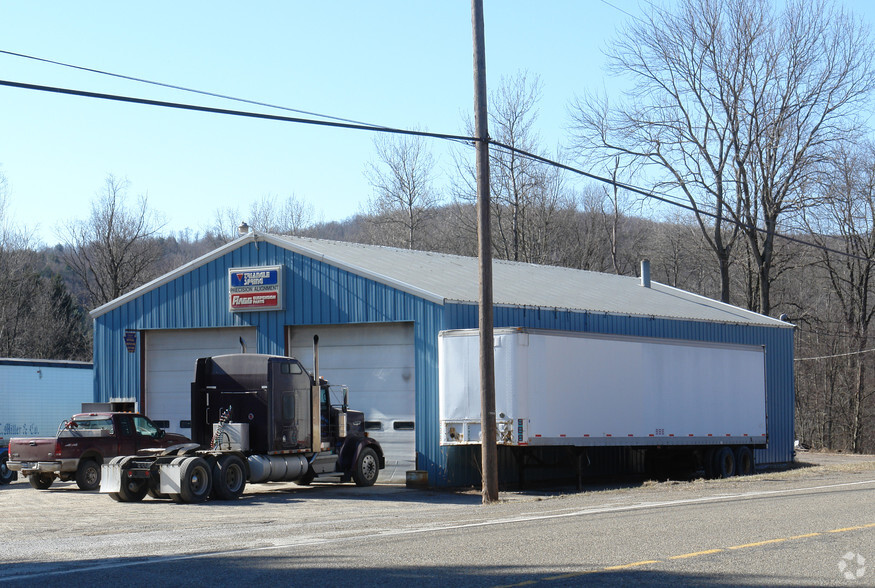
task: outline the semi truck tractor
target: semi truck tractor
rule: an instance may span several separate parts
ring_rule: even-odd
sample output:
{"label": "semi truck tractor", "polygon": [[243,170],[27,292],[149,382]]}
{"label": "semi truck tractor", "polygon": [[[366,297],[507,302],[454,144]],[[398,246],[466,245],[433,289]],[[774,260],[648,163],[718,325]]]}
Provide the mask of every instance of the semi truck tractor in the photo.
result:
{"label": "semi truck tractor", "polygon": [[[764,347],[515,328],[497,328],[494,333],[497,444],[512,448],[518,464],[525,464],[526,449],[566,446],[584,458],[589,448],[618,447],[640,450],[645,464],[667,467],[703,468],[709,478],[751,473],[755,467],[753,449],[766,447],[768,439],[766,405],[765,356]],[[481,443],[479,336],[478,330],[453,330],[439,333],[439,396],[440,444],[447,447]]]}
{"label": "semi truck tractor", "polygon": [[[201,358],[196,361],[195,379],[191,386],[192,443],[116,458],[103,466],[100,491],[121,502],[139,501],[148,494],[156,498],[169,498],[178,503],[198,503],[210,498],[232,500],[242,495],[247,482],[291,481],[307,485],[318,476],[341,481],[354,481],[357,486],[373,486],[386,463],[381,446],[364,432],[364,414],[348,408],[348,395],[345,387],[333,387],[318,377],[318,353],[314,353],[314,375],[309,374],[296,358],[242,353]],[[314,351],[319,341],[314,337]]]}

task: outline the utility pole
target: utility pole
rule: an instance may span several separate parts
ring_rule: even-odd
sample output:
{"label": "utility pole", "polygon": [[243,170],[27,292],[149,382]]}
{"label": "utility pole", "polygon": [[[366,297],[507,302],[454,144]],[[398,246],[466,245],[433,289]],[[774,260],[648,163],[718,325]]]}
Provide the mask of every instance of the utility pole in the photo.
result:
{"label": "utility pole", "polygon": [[477,191],[479,273],[479,328],[480,350],[482,479],[482,502],[486,504],[498,501],[497,442],[495,404],[493,326],[492,254],[490,212],[489,149],[486,79],[486,67],[483,6],[482,0],[472,0],[472,23],[474,43],[474,85]]}

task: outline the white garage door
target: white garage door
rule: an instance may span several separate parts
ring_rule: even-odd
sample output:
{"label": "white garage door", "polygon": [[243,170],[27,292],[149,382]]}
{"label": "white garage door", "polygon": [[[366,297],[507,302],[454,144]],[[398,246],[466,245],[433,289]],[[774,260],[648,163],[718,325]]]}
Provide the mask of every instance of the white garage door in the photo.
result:
{"label": "white garage door", "polygon": [[219,329],[204,329],[149,331],[145,332],[146,366],[145,391],[143,406],[147,415],[170,431],[190,436],[190,387],[195,375],[195,363],[198,358],[231,353],[239,353],[241,349],[240,338],[244,340],[250,353],[256,350],[255,328],[223,328]]}
{"label": "white garage door", "polygon": [[292,356],[296,357],[310,371],[313,367],[313,334],[319,335],[319,359],[321,376],[333,385],[341,384],[349,386],[350,408],[364,412],[368,433],[382,445],[386,458],[386,469],[380,472],[380,481],[405,482],[406,471],[415,469],[414,405],[415,391],[414,364],[414,336],[412,323],[367,324],[290,327],[288,347]]}

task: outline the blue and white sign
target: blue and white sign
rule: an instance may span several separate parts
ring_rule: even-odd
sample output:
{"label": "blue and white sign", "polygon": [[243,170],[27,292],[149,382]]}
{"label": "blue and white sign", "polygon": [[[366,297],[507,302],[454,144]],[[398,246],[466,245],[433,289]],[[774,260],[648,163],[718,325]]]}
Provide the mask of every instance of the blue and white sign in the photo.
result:
{"label": "blue and white sign", "polygon": [[233,268],[229,269],[229,310],[233,312],[283,310],[282,273],[282,266],[265,266],[263,267]]}

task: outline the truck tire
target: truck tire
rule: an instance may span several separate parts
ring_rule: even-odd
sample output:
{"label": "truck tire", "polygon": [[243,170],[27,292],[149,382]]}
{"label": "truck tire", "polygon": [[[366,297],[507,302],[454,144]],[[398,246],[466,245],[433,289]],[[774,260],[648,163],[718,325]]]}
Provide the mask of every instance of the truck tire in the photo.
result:
{"label": "truck tire", "polygon": [[309,467],[306,473],[300,478],[294,481],[296,485],[308,486],[312,483],[316,476],[316,475],[312,467]]}
{"label": "truck tire", "polygon": [[184,503],[199,503],[205,501],[210,495],[212,488],[211,469],[207,461],[199,457],[188,457],[182,463],[180,470],[180,491],[179,496]]}
{"label": "truck tire", "polygon": [[379,471],[379,460],[375,451],[370,447],[366,447],[361,450],[352,473],[353,479],[357,486],[371,486],[376,482]]}
{"label": "truck tire", "polygon": [[753,474],[755,469],[753,453],[749,447],[745,446],[738,446],[735,451],[736,475],[744,476]]}
{"label": "truck tire", "polygon": [[242,494],[246,485],[246,469],[242,460],[237,455],[223,455],[218,458],[213,465],[212,470],[212,492],[213,498],[220,500],[237,500]]}
{"label": "truck tire", "polygon": [[52,484],[54,480],[54,476],[51,474],[46,474],[32,474],[28,476],[29,484],[35,489],[44,490],[49,488]]}
{"label": "truck tire", "polygon": [[8,455],[4,454],[0,459],[0,485],[8,484],[13,481],[17,480],[17,473],[9,469],[7,466]]}
{"label": "truck tire", "polygon": [[734,476],[736,467],[735,454],[730,446],[723,446],[716,450],[714,457],[714,473],[716,478],[728,478]]}
{"label": "truck tire", "polygon": [[100,465],[94,460],[90,459],[80,460],[75,477],[77,485],[82,491],[93,491],[99,488],[101,477]]}
{"label": "truck tire", "polygon": [[110,497],[119,502],[137,502],[143,500],[147,493],[148,485],[146,480],[127,480],[122,482],[118,493],[110,493]]}

